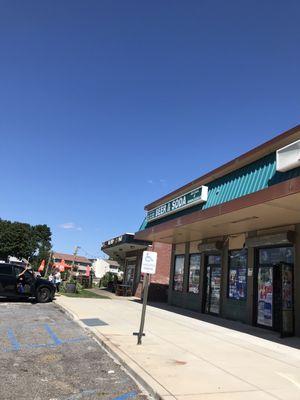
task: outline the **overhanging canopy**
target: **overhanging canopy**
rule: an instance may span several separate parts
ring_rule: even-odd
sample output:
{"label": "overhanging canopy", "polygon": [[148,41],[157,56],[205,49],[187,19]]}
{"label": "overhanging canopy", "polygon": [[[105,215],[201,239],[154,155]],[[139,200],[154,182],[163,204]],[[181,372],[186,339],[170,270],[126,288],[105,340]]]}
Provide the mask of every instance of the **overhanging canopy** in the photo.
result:
{"label": "overhanging canopy", "polygon": [[205,210],[199,210],[189,214],[164,222],[160,223],[138,232],[134,235],[137,239],[163,242],[168,243],[179,243],[226,235],[228,235],[286,225],[300,223],[300,177],[298,177],[272,186],[268,188],[219,205]]}

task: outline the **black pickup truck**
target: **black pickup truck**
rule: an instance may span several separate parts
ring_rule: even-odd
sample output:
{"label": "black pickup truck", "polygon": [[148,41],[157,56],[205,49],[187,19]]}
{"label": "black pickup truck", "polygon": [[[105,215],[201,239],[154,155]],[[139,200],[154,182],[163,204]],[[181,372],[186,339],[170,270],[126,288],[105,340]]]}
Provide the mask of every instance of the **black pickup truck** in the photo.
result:
{"label": "black pickup truck", "polygon": [[[49,281],[39,277],[35,277],[33,272],[29,269],[25,270],[25,268],[18,265],[7,263],[0,263],[0,297],[11,298],[29,298],[34,299],[38,302],[45,303],[53,300],[55,293],[55,286]],[[20,280],[20,273],[22,278]]]}

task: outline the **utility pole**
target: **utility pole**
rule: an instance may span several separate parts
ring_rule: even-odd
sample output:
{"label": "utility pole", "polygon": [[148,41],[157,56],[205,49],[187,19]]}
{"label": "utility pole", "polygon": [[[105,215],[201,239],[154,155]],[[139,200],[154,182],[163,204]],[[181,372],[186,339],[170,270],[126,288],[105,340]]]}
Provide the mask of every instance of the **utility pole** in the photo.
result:
{"label": "utility pole", "polygon": [[52,259],[53,252],[51,251],[49,255],[48,261],[47,263],[46,270],[44,276],[47,277],[49,267],[51,259]]}
{"label": "utility pole", "polygon": [[72,273],[75,265],[76,254],[77,256],[78,251],[80,248],[80,246],[76,246],[73,254],[74,257],[73,258],[71,270]]}

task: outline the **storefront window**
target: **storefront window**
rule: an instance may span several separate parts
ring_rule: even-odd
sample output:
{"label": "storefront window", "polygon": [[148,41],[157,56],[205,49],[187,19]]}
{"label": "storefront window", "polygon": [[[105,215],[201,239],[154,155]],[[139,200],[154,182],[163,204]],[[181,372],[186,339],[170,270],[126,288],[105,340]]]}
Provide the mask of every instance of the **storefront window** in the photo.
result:
{"label": "storefront window", "polygon": [[278,247],[276,248],[270,248],[260,249],[259,252],[259,263],[260,265],[264,264],[275,265],[281,263],[281,262],[286,263],[292,264],[294,262],[293,259],[293,247]]}
{"label": "storefront window", "polygon": [[259,249],[259,262],[257,274],[257,324],[270,327],[276,330],[279,329],[290,334],[293,332],[293,264],[294,252],[293,247],[276,247],[272,248],[265,248]]}
{"label": "storefront window", "polygon": [[221,256],[219,255],[209,255],[208,258],[208,264],[211,265],[211,264],[216,265],[220,265],[221,263]]}
{"label": "storefront window", "polygon": [[184,255],[179,255],[175,256],[174,275],[173,285],[174,291],[181,291],[183,290],[183,286],[184,266]]}
{"label": "storefront window", "polygon": [[244,250],[230,251],[229,254],[229,269],[228,292],[228,297],[233,299],[240,300],[246,299],[247,293],[247,250],[243,249]]}
{"label": "storefront window", "polygon": [[189,273],[188,292],[189,292],[197,294],[199,293],[200,275],[200,262],[201,258],[200,254],[191,254],[189,260]]}
{"label": "storefront window", "polygon": [[127,259],[126,262],[126,266],[124,279],[124,283],[128,285],[133,286],[134,281],[134,277],[136,265],[136,258],[132,259]]}

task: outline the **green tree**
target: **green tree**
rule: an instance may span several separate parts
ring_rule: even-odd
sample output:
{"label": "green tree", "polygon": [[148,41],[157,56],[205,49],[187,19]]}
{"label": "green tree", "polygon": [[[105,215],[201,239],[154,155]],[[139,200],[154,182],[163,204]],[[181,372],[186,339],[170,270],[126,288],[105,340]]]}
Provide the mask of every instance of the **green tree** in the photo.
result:
{"label": "green tree", "polygon": [[51,236],[52,236],[50,228],[46,225],[45,224],[43,225],[39,225],[33,226],[34,238],[36,246],[35,253],[33,260],[35,267],[38,267],[43,259],[47,262],[49,258],[51,249]]}
{"label": "green tree", "polygon": [[34,264],[38,265],[43,258],[47,260],[51,247],[51,233],[50,228],[46,225],[40,225],[32,226],[29,224],[4,220],[0,220],[0,260],[7,260],[8,256],[14,256],[20,258],[24,257],[24,258],[33,260]]}

